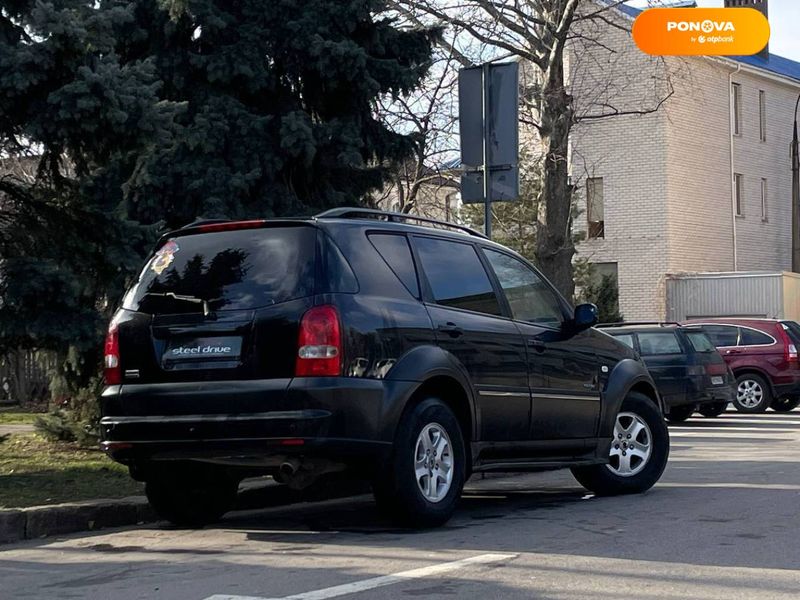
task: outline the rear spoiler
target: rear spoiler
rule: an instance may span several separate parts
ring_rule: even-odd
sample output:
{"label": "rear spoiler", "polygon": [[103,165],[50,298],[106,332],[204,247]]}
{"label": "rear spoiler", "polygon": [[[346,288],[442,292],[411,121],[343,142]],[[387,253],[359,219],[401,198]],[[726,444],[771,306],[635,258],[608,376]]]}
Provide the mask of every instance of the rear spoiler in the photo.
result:
{"label": "rear spoiler", "polygon": [[226,231],[242,230],[278,226],[295,226],[300,225],[313,226],[314,221],[310,219],[276,218],[272,219],[232,220],[199,220],[178,229],[169,231],[160,236],[155,248],[159,248],[170,239],[181,236]]}

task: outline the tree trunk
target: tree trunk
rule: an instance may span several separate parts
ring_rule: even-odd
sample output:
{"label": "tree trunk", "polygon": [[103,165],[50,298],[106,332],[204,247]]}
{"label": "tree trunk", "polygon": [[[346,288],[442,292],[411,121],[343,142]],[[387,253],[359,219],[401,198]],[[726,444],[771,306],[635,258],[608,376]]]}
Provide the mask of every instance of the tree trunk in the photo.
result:
{"label": "tree trunk", "polygon": [[571,232],[572,187],[569,181],[568,164],[569,137],[573,119],[572,97],[565,91],[563,58],[559,57],[546,73],[542,93],[540,122],[541,126],[540,133],[545,154],[544,158],[539,223],[537,238],[536,257],[538,265],[544,274],[569,301],[573,301],[574,287],[572,259],[575,253]]}

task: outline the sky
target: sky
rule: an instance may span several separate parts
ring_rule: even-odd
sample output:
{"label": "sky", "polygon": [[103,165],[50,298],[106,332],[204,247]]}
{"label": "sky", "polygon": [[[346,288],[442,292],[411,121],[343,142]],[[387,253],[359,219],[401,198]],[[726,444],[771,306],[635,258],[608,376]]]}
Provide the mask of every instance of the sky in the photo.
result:
{"label": "sky", "polygon": [[[771,27],[770,52],[800,62],[800,0],[769,0],[769,19]],[[724,7],[724,0],[696,0],[699,7]],[[639,7],[646,7],[649,3],[645,0],[633,0],[627,4]]]}

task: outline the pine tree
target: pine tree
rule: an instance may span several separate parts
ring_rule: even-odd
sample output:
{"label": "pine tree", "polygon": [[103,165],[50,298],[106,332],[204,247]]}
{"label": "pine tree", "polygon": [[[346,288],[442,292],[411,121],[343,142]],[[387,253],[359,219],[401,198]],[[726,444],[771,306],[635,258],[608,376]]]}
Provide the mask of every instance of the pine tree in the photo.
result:
{"label": "pine tree", "polygon": [[[96,371],[104,326],[159,229],[182,225],[203,216],[236,218],[294,215],[357,202],[386,179],[389,165],[410,153],[413,139],[390,131],[374,117],[378,97],[409,93],[425,74],[437,30],[401,30],[380,14],[384,3],[373,0],[98,0],[0,0],[0,353],[23,346],[56,350],[64,357],[75,386],[85,384]],[[31,164],[29,178],[7,165]]]}
{"label": "pine tree", "polygon": [[117,47],[124,61],[152,55],[164,85],[162,98],[185,104],[174,143],[157,147],[131,182],[131,212],[146,223],[164,219],[170,226],[181,225],[198,217],[261,217],[309,214],[328,207],[357,204],[371,190],[381,186],[387,178],[387,164],[409,155],[412,139],[390,131],[375,117],[375,104],[380,96],[406,94],[419,83],[428,68],[436,30],[397,30],[390,21],[375,16],[383,4],[372,0],[236,0],[174,0],[164,3],[142,0],[136,2],[136,23]]}
{"label": "pine tree", "polygon": [[136,167],[144,150],[160,139],[167,139],[174,107],[158,99],[159,84],[153,64],[145,59],[121,64],[114,50],[116,33],[133,19],[133,8],[117,2],[99,5],[71,0],[47,2],[0,1],[0,353],[17,348],[48,348],[67,358],[65,373],[79,386],[96,370],[103,330],[125,280],[133,273],[152,235],[150,229],[128,219],[124,210],[122,185]]}

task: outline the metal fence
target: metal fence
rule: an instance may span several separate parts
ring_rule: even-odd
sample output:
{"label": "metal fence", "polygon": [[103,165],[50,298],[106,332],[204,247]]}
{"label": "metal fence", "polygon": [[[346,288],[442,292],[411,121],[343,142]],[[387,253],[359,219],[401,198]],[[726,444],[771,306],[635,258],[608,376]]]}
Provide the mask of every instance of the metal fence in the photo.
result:
{"label": "metal fence", "polygon": [[57,366],[56,358],[52,353],[28,350],[17,350],[0,357],[0,402],[8,404],[29,403],[40,403],[48,400],[50,396],[49,387],[49,373]]}

